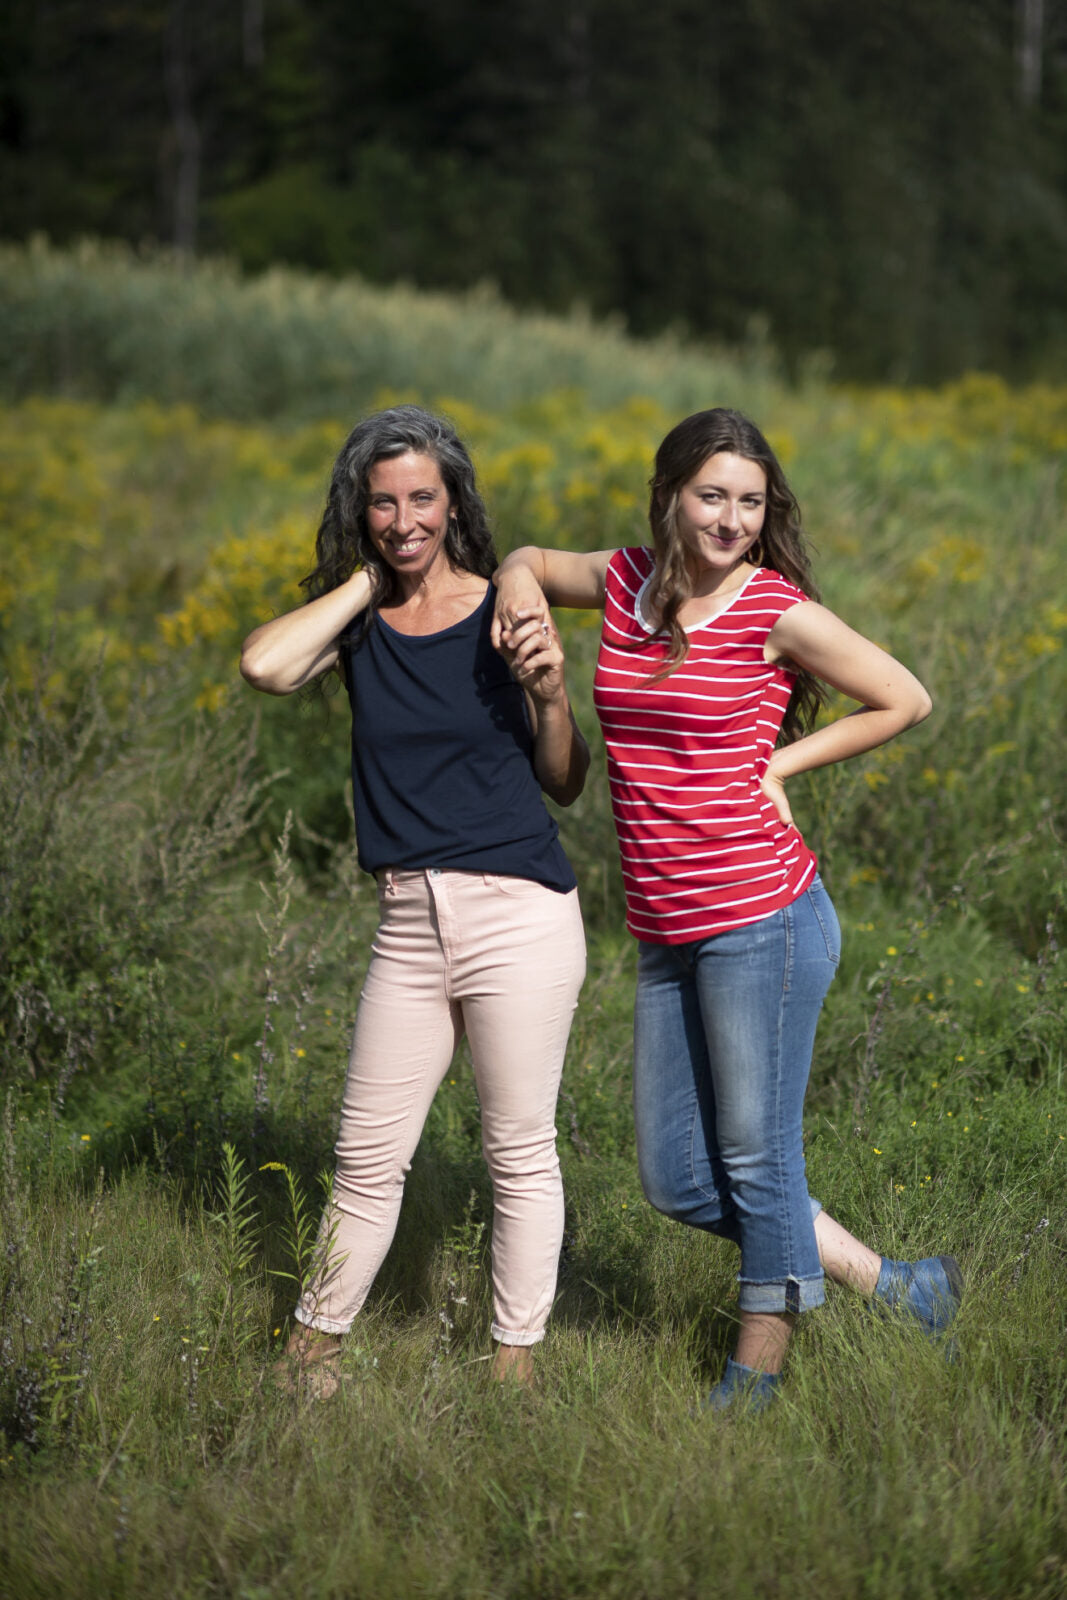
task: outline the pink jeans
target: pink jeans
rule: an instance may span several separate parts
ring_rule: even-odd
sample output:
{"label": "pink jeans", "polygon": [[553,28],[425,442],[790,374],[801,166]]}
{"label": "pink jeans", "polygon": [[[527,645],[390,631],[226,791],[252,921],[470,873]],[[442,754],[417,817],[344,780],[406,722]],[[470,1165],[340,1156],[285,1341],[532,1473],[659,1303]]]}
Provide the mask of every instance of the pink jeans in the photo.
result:
{"label": "pink jeans", "polygon": [[332,1203],[323,1217],[322,1241],[335,1230],[325,1270],[304,1291],[295,1316],[303,1324],[334,1333],[346,1332],[363,1303],[395,1233],[405,1178],[434,1095],[465,1031],[469,1041],[482,1118],[482,1145],[495,1193],[492,1248],[494,1309],[493,1336],[504,1344],[531,1345],[542,1339],[555,1291],[563,1228],[563,1195],[556,1144],[555,1109],[569,1028],[585,972],[585,947],[577,890],[564,895],[525,879],[443,869],[379,873],[380,921],[358,1011],[342,1109]]}

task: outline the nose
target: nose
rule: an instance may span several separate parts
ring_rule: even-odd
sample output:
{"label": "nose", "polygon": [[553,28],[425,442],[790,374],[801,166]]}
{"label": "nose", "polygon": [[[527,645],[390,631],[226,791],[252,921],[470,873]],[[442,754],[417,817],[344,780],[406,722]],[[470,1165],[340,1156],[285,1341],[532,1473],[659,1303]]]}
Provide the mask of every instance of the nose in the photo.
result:
{"label": "nose", "polygon": [[736,531],[740,525],[739,511],[736,502],[728,500],[723,505],[720,517],[720,525],[728,531]]}
{"label": "nose", "polygon": [[405,533],[413,531],[416,525],[416,518],[414,509],[410,502],[402,498],[397,504],[395,516],[395,522],[398,532]]}

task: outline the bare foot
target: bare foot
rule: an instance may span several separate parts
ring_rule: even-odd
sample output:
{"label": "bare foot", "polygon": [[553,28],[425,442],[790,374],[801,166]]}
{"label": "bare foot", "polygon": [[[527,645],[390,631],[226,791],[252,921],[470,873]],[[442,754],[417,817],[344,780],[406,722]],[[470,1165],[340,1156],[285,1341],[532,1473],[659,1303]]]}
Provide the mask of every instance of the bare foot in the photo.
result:
{"label": "bare foot", "polygon": [[276,1386],[289,1394],[301,1389],[311,1398],[327,1399],[336,1393],[341,1381],[335,1367],[342,1348],[339,1336],[299,1325],[291,1334],[283,1354],[274,1364],[271,1377]]}
{"label": "bare foot", "polygon": [[498,1344],[491,1368],[492,1377],[499,1382],[514,1382],[528,1389],[535,1388],[536,1381],[532,1348],[527,1346]]}

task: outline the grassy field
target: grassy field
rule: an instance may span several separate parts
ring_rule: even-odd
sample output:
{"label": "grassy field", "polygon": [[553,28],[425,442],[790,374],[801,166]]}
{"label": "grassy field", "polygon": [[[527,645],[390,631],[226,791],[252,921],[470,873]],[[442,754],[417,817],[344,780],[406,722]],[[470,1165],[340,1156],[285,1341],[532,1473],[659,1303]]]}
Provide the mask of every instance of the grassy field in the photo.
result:
{"label": "grassy field", "polygon": [[[246,286],[221,267],[190,273],[99,247],[64,253],[0,253],[0,301],[15,319],[0,354],[0,669],[3,704],[0,790],[0,1596],[587,1596],[1048,1597],[1067,1593],[1067,1367],[1064,1360],[1067,1110],[1064,1062],[1065,526],[1066,389],[1015,390],[975,375],[934,393],[781,386],[768,353],[634,346],[617,330],[524,320],[482,297],[451,301],[280,276]],[[694,404],[741,404],[771,435],[801,496],[827,602],[918,670],[936,700],[932,718],[888,750],[790,786],[795,809],[841,912],[846,950],[819,1036],[807,1125],[810,1187],[836,1216],[890,1255],[957,1252],[970,1281],[952,1361],[840,1291],[800,1329],[782,1402],[762,1420],[692,1418],[732,1342],[736,1262],[729,1249],[657,1218],[638,1190],[628,1105],[633,972],[590,692],[595,619],[563,618],[575,702],[596,754],[588,791],[560,824],[579,875],[592,959],[566,1067],[559,1122],[569,1215],[560,1290],[536,1395],[495,1391],[487,1381],[489,1200],[470,1070],[462,1050],[433,1107],[391,1256],[346,1349],[342,1394],[317,1408],[260,1383],[285,1327],[322,1198],[351,1023],[377,909],[352,857],[345,708],[257,698],[236,677],[236,647],[253,623],[296,602],[333,454],[357,415],[398,393],[448,409],[472,444],[503,549],[527,541],[589,547],[641,541],[650,453],[669,424]]]}

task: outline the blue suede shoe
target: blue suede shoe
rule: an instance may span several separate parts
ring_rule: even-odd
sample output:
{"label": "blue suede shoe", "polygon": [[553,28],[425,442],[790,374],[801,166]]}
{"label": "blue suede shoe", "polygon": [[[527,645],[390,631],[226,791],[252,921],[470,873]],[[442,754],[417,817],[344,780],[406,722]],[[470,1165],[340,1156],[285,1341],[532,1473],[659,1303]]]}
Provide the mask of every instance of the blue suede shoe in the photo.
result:
{"label": "blue suede shoe", "polygon": [[754,1412],[762,1411],[772,1402],[782,1381],[782,1373],[771,1374],[744,1366],[728,1358],[724,1376],[702,1403],[701,1411],[721,1411],[732,1408]]}
{"label": "blue suede shoe", "polygon": [[915,1320],[929,1337],[937,1337],[950,1325],[958,1310],[964,1293],[964,1279],[958,1262],[953,1256],[940,1256],[909,1262],[883,1258],[874,1299],[887,1308]]}

